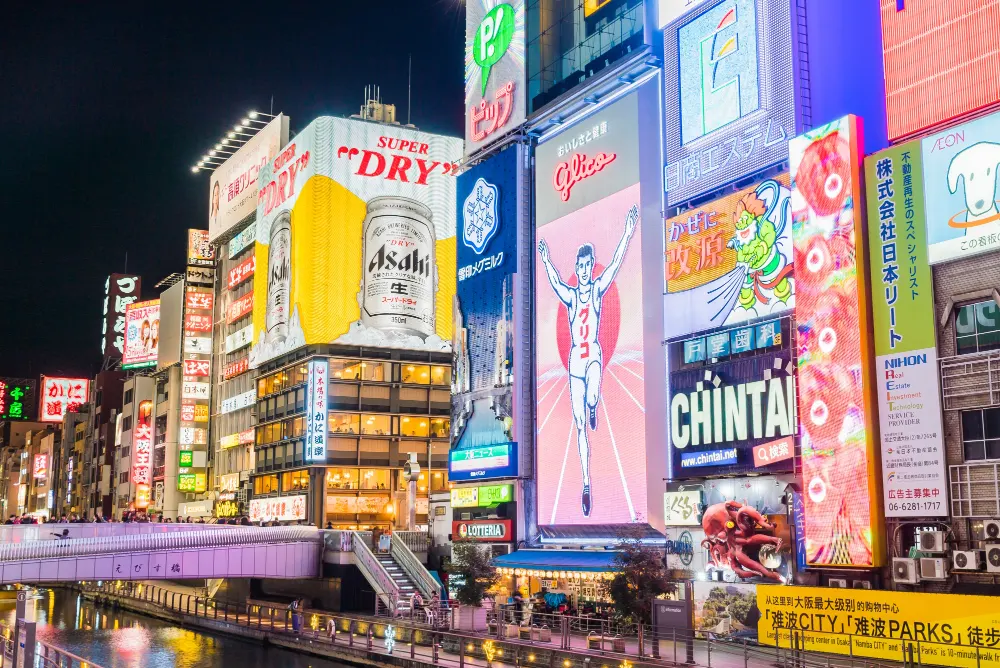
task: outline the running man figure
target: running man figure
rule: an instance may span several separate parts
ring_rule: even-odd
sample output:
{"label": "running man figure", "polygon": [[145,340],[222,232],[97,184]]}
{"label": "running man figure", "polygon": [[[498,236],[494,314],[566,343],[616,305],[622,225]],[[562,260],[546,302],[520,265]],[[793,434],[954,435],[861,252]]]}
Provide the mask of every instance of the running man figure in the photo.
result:
{"label": "running man figure", "polygon": [[634,205],[626,216],[623,235],[608,266],[595,278],[593,272],[596,262],[593,246],[588,242],[579,247],[575,265],[577,284],[573,288],[564,282],[550,260],[546,241],[542,238],[538,244],[538,250],[551,286],[559,300],[567,307],[571,337],[568,368],[570,397],[574,421],[577,431],[578,449],[582,472],[582,508],[584,516],[589,517],[593,507],[590,472],[590,447],[587,427],[595,431],[597,427],[597,407],[600,397],[603,369],[602,351],[598,336],[603,297],[611,286],[622,265],[631,238],[638,222],[638,208]]}

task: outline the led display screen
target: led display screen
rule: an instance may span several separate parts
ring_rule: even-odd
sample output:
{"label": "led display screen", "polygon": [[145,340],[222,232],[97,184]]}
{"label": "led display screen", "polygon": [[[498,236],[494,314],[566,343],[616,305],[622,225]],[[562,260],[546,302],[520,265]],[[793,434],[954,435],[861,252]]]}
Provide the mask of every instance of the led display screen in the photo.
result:
{"label": "led display screen", "polygon": [[795,134],[796,125],[790,4],[781,0],[726,0],[706,4],[664,31],[664,70],[666,129],[664,181],[668,205],[675,205],[788,159],[788,138]]}
{"label": "led display screen", "polygon": [[864,212],[856,208],[861,201],[860,161],[861,141],[857,118],[848,116],[798,136],[790,142],[793,230],[797,284],[796,307],[799,409],[807,559],[809,565],[867,567],[880,566],[882,537],[874,460],[876,433],[873,417],[873,392],[867,271],[858,261],[865,256]]}
{"label": "led display screen", "polygon": [[1000,101],[1000,9],[1000,5],[992,0],[950,0],[946,2],[931,0],[880,0],[885,73],[886,105],[889,138],[894,140]]}
{"label": "led display screen", "polygon": [[788,175],[781,175],[666,219],[665,284],[664,325],[667,338],[734,324],[789,310],[794,307],[794,260],[791,237],[791,203]]}

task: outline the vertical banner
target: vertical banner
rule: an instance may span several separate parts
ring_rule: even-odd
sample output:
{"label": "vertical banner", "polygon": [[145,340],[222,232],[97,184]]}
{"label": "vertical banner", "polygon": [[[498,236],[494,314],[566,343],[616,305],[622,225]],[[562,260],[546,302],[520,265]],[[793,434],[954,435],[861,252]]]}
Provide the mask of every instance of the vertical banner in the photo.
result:
{"label": "vertical banner", "polygon": [[880,565],[882,537],[874,455],[875,425],[873,420],[872,371],[867,275],[864,265],[865,251],[864,221],[861,209],[861,142],[859,122],[855,116],[847,116],[790,140],[793,234],[796,275],[798,378],[807,563],[814,566],[873,567]]}
{"label": "vertical banner", "polygon": [[924,180],[920,141],[913,141],[870,156],[865,160],[873,313],[876,387],[879,409],[884,505],[886,517],[948,516],[947,485],[930,266],[924,202]]}
{"label": "vertical banner", "polygon": [[310,361],[308,367],[307,398],[307,428],[305,458],[307,462],[316,463],[326,462],[327,426],[328,405],[327,400],[329,362],[324,358],[317,358]]}

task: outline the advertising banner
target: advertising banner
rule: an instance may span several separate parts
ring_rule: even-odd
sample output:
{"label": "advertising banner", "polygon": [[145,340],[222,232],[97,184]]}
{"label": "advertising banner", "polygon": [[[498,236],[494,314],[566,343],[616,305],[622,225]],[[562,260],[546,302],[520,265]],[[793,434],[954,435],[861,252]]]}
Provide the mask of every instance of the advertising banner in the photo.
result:
{"label": "advertising banner", "polygon": [[136,413],[132,444],[132,480],[144,493],[144,502],[148,507],[152,467],[153,443],[153,422],[152,418],[153,402],[146,400],[139,403]]}
{"label": "advertising banner", "polygon": [[860,175],[862,145],[857,117],[847,116],[794,138],[789,145],[792,180],[793,230],[796,271],[796,309],[799,405],[807,553],[807,564],[817,566],[878,567],[883,559],[881,515],[876,476],[875,443],[878,431],[874,420],[873,373],[869,295],[866,267],[858,267],[857,260],[865,257],[866,236],[862,212],[855,209],[862,199]]}
{"label": "advertising banner", "polygon": [[326,461],[327,453],[329,362],[324,358],[311,359],[308,364],[306,396],[306,427],[305,460],[312,463],[321,463]]}
{"label": "advertising banner", "polygon": [[[792,470],[795,438],[797,432],[795,366],[790,345],[783,349],[710,365],[699,363],[686,367],[672,363],[669,378],[670,400],[670,450],[673,461],[673,477],[740,474]],[[681,345],[674,343],[669,350],[671,362],[681,354]]]}
{"label": "advertising banner", "polygon": [[466,171],[457,178],[457,219],[460,224],[457,243],[458,280],[454,304],[454,369],[452,401],[452,450],[474,449],[513,442],[513,383],[514,379],[513,282],[517,267],[517,242],[519,222],[517,216],[517,190],[520,148],[512,147]]}
{"label": "advertising banner", "polygon": [[185,294],[185,309],[190,310],[201,310],[208,311],[207,317],[211,318],[211,313],[214,308],[214,296],[212,292],[195,291],[201,289],[189,288]]}
{"label": "advertising banner", "polygon": [[452,541],[469,540],[479,542],[510,542],[514,540],[512,519],[490,519],[484,520],[452,521]]}
{"label": "advertising banner", "polygon": [[121,368],[126,369],[156,366],[158,351],[160,316],[159,318],[160,304],[159,299],[142,302],[131,303],[126,307],[125,324],[125,339]]}
{"label": "advertising banner", "polygon": [[452,335],[452,302],[455,292],[455,161],[462,153],[462,140],[355,120],[321,117],[302,130],[262,172],[262,185],[258,201],[256,259],[263,280],[254,281],[254,343],[250,355],[251,368],[307,344],[334,343],[450,352]]}
{"label": "advertising banner", "polygon": [[657,0],[657,25],[660,30],[685,14],[706,3],[709,0]]}
{"label": "advertising banner", "polygon": [[36,416],[36,409],[38,405],[36,393],[37,381],[32,379],[5,377],[0,377],[0,421],[23,421],[34,420]]}
{"label": "advertising banner", "polygon": [[225,399],[221,402],[220,411],[223,414],[251,406],[256,402],[256,390],[250,390],[227,399]]}
{"label": "advertising banner", "polygon": [[124,351],[125,331],[125,314],[127,306],[137,301],[141,293],[141,278],[135,275],[119,274],[111,274],[106,281],[102,326],[102,351],[105,360],[114,357],[121,357]]}
{"label": "advertising banner", "polygon": [[214,285],[215,275],[215,268],[191,266],[186,267],[185,280],[188,285],[199,285],[210,286]]}
{"label": "advertising banner", "polygon": [[188,229],[188,239],[187,266],[212,266],[215,262],[215,249],[209,241],[209,234],[208,230]]}
{"label": "advertising banner", "polygon": [[465,67],[465,101],[466,111],[465,154],[469,155],[520,125],[524,122],[526,113],[525,0],[469,0],[465,3],[466,23]]}
{"label": "advertising banner", "polygon": [[226,336],[224,349],[227,354],[235,352],[250,345],[252,341],[253,333],[253,325],[248,325]]}
{"label": "advertising banner", "polygon": [[747,584],[705,581],[694,581],[693,586],[695,629],[698,637],[725,638],[754,638],[759,613],[757,605],[757,584]]}
{"label": "advertising banner", "polygon": [[667,338],[740,323],[767,315],[785,312],[794,307],[794,270],[791,223],[791,195],[788,175],[784,174],[684,212],[681,216],[666,220],[665,282],[666,290],[664,314],[665,334]]}
{"label": "advertising banner", "polygon": [[214,171],[210,180],[209,240],[214,242],[256,209],[258,191],[258,173],[279,151],[288,142],[289,120],[287,116],[279,114],[249,140],[231,157]]}
{"label": "advertising banner", "polygon": [[514,477],[518,475],[517,442],[512,442],[503,444],[463,449],[459,450],[453,449],[449,451],[449,480],[455,481],[470,480],[479,480]]}
{"label": "advertising banner", "polygon": [[1000,41],[1000,6],[993,2],[977,0],[970,2],[930,2],[891,0],[880,0],[888,137],[892,140],[915,134],[925,129],[1000,101],[1000,51],[993,47]]}
{"label": "advertising banner", "polygon": [[391,501],[390,497],[386,495],[374,495],[352,496],[337,494],[329,494],[326,498],[326,512],[334,514],[383,514]]}
{"label": "advertising banner", "polygon": [[245,229],[233,236],[228,245],[229,259],[233,259],[246,249],[254,244],[256,239],[256,223],[250,223]]}
{"label": "advertising banner", "polygon": [[788,648],[793,634],[799,650],[839,654],[852,657],[898,661],[912,652],[913,660],[923,665],[951,666],[961,668],[986,668],[1000,665],[996,597],[921,592],[805,587],[795,587],[795,596],[788,596],[788,589],[762,585],[758,587],[758,640],[761,644]]}
{"label": "advertising banner", "polygon": [[667,526],[700,526],[702,495],[700,490],[687,490],[683,491],[669,491],[664,494],[664,521]]}
{"label": "advertising banner", "polygon": [[226,311],[226,323],[230,325],[253,311],[254,296],[251,291],[242,297],[232,301]]}
{"label": "advertising banner", "polygon": [[53,377],[42,376],[42,389],[38,419],[42,422],[61,422],[67,412],[78,412],[79,407],[89,400],[89,379]]}
{"label": "advertising banner", "polygon": [[869,234],[877,395],[879,407],[884,506],[886,517],[948,516],[946,470],[935,332],[936,328],[924,206],[924,181],[919,142],[908,142],[868,157],[865,161]]}
{"label": "advertising banner", "polygon": [[252,255],[241,263],[229,270],[227,284],[228,288],[232,290],[254,275],[256,267],[256,257]]}
{"label": "advertising banner", "polygon": [[927,223],[928,257],[931,264],[973,256],[984,252],[1000,250],[1000,195],[998,191],[997,168],[1000,161],[1000,114],[995,113],[926,137],[921,142],[924,206]]}
{"label": "advertising banner", "polygon": [[258,522],[264,520],[292,521],[305,519],[308,498],[305,494],[274,498],[252,499],[249,503],[249,517],[252,522]]}
{"label": "advertising banner", "polygon": [[797,112],[793,68],[791,4],[782,0],[725,0],[707,3],[664,31],[664,62],[673,66],[664,67],[666,130],[664,181],[668,206],[674,206],[788,159],[788,139],[795,134]]}
{"label": "advertising banner", "polygon": [[223,379],[228,380],[242,374],[249,370],[249,357],[242,357],[232,362],[228,363],[224,366]]}

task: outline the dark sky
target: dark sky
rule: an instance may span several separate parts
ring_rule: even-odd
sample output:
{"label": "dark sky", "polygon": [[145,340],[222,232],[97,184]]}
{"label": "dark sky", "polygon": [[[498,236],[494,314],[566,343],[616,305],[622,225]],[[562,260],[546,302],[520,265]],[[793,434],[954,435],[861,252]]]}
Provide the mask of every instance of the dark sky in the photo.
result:
{"label": "dark sky", "polygon": [[153,285],[170,272],[183,270],[187,227],[207,228],[208,173],[192,174],[189,168],[252,108],[267,111],[273,95],[274,109],[289,114],[293,133],[318,116],[358,113],[365,84],[380,84],[383,101],[396,103],[398,118],[406,122],[407,54],[413,57],[412,122],[423,130],[462,136],[464,8],[462,0],[331,0],[311,3],[279,2],[125,3],[64,3],[13,3],[0,26],[0,130],[4,150],[0,176],[4,248],[0,270],[0,375],[92,375],[100,367],[100,335],[104,280],[109,273],[127,270],[142,274],[145,297],[154,298]]}

